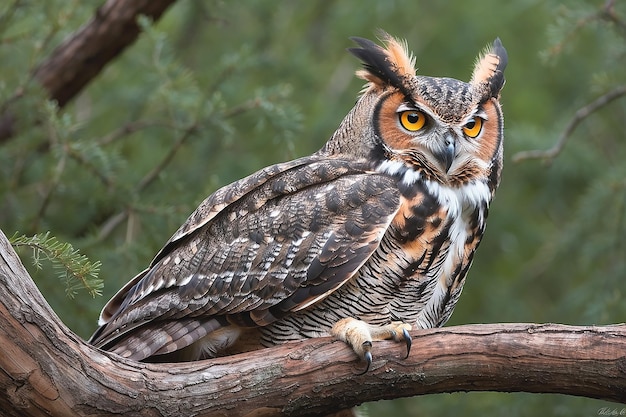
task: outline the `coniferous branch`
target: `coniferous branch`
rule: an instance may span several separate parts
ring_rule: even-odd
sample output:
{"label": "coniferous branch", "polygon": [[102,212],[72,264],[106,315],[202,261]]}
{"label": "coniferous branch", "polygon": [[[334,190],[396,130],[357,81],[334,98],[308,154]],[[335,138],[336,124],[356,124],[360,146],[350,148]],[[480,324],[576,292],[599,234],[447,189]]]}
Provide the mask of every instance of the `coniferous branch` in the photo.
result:
{"label": "coniferous branch", "polygon": [[135,188],[136,192],[139,193],[151,184],[167,166],[173,159],[176,154],[184,144],[196,131],[198,126],[195,123],[183,131],[183,132],[176,140],[163,159],[149,172],[139,181]]}
{"label": "coniferous branch", "polygon": [[110,159],[111,155],[104,152],[98,147],[94,145],[79,142],[75,143],[69,143],[65,149],[69,157],[80,165],[85,167],[85,169],[99,179],[101,183],[108,187],[112,187],[114,184],[114,180],[111,174],[94,163],[94,160],[99,159],[102,161],[106,161]]}
{"label": "coniferous branch", "polygon": [[101,266],[101,261],[92,262],[69,243],[59,241],[55,236],[50,236],[50,231],[32,236],[20,235],[16,232],[9,240],[12,246],[17,249],[24,247],[31,248],[33,264],[37,269],[42,269],[42,260],[49,261],[56,272],[58,277],[64,283],[66,294],[72,298],[81,289],[87,290],[92,297],[100,295],[103,287],[103,281],[97,277]]}
{"label": "coniferous branch", "polygon": [[626,35],[626,21],[621,18],[615,11],[615,0],[607,0],[601,12],[600,16],[604,19],[612,23],[620,30],[623,35]]}
{"label": "coniferous branch", "polygon": [[547,150],[534,150],[518,152],[511,158],[515,162],[531,159],[542,159],[549,163],[553,161],[561,152],[574,131],[579,124],[588,117],[613,101],[621,97],[626,95],[626,85],[622,85],[617,87],[576,111],[574,115],[561,135],[553,147]]}
{"label": "coniferous branch", "polygon": [[20,4],[20,0],[14,0],[11,5],[7,7],[4,13],[0,15],[0,35],[3,35],[8,25],[8,21],[9,23],[13,17],[15,13],[18,9]]}
{"label": "coniferous branch", "polygon": [[[154,181],[173,159],[176,154],[187,140],[197,131],[197,125],[194,124],[188,128],[179,136],[163,159],[149,172],[140,180],[134,188],[135,193],[139,194]],[[126,207],[124,210],[114,214],[107,219],[103,224],[98,234],[97,240],[102,241],[119,225],[127,219],[132,211],[131,207]]]}
{"label": "coniferous branch", "polygon": [[49,181],[46,185],[37,213],[32,221],[31,230],[34,231],[38,230],[40,221],[44,218],[53,196],[61,183],[62,177],[67,165],[67,161],[69,144],[67,140],[70,134],[70,121],[68,116],[60,116],[58,113],[58,107],[55,102],[47,101],[44,108],[46,115],[46,125],[50,148],[58,154],[58,159],[52,171]]}
{"label": "coniferous branch", "polygon": [[614,0],[607,0],[605,4],[599,9],[579,19],[572,25],[567,27],[566,31],[562,36],[561,40],[555,43],[545,54],[549,57],[559,56],[563,51],[568,43],[572,42],[578,33],[595,21],[605,21],[614,24],[618,29],[622,31],[622,34],[626,34],[626,22],[618,16],[614,9],[615,4]]}
{"label": "coniferous branch", "polygon": [[97,147],[102,147],[111,144],[124,137],[147,128],[156,127],[169,130],[174,128],[171,124],[158,121],[138,120],[134,120],[126,123],[100,138],[95,141]]}
{"label": "coniferous branch", "polygon": [[285,98],[291,93],[288,88],[286,92],[284,88],[278,88],[268,91],[259,91],[253,98],[249,99],[242,103],[226,110],[222,114],[222,119],[228,119],[233,118],[252,110],[262,108],[267,105]]}

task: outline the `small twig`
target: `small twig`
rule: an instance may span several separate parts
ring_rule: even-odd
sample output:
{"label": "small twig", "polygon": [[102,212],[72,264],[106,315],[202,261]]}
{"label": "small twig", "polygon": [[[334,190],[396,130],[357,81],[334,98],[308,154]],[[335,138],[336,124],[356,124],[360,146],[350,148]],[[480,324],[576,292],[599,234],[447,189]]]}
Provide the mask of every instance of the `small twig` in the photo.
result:
{"label": "small twig", "polygon": [[[162,161],[158,164],[138,182],[134,189],[135,193],[139,194],[152,183],[171,161],[182,146],[195,132],[198,126],[197,124],[193,124],[184,131],[182,135],[178,138]],[[131,208],[127,207],[122,211],[115,214],[105,221],[98,234],[97,241],[102,241],[119,225],[129,218]]]}
{"label": "small twig", "polygon": [[578,20],[574,26],[568,31],[561,41],[553,45],[548,51],[548,55],[553,57],[559,55],[562,51],[567,43],[573,40],[578,33],[590,23],[596,20],[604,20],[613,24],[622,31],[622,34],[626,34],[626,22],[619,17],[614,9],[615,0],[607,0],[605,4],[597,11]]}
{"label": "small twig", "polygon": [[261,99],[258,97],[248,100],[243,103],[229,109],[223,112],[222,117],[223,119],[227,119],[238,116],[249,111],[259,107],[261,103]]}
{"label": "small twig", "polygon": [[261,107],[263,100],[272,101],[277,100],[281,98],[281,93],[273,93],[275,94],[270,94],[264,98],[260,96],[255,97],[248,100],[223,112],[222,115],[222,119],[227,119],[239,116],[251,110]]}
{"label": "small twig", "polygon": [[168,129],[174,129],[170,124],[162,123],[154,121],[136,120],[137,121],[128,122],[125,124],[99,139],[96,142],[98,146],[105,146],[118,140],[123,137],[138,131],[144,129],[152,127],[160,127]]}
{"label": "small twig", "polygon": [[548,51],[548,56],[553,57],[558,56],[563,50],[568,43],[573,40],[580,30],[587,26],[591,22],[597,19],[602,17],[602,11],[592,14],[578,20],[574,26],[567,33],[562,39],[562,40],[553,45]]}
{"label": "small twig", "polygon": [[[135,192],[139,194],[152,183],[171,161],[177,152],[187,140],[190,136],[194,134],[198,128],[198,121],[187,128],[174,144],[162,161],[143,177],[135,187]],[[98,235],[97,241],[102,241],[118,226],[129,218],[132,209],[128,207],[123,210],[109,217],[103,224]],[[263,100],[259,97],[255,97],[227,110],[220,115],[223,120],[235,117],[261,106]],[[112,141],[136,127],[130,124],[113,133],[109,138],[105,138],[101,143]],[[275,95],[270,95],[268,99],[274,99]]]}
{"label": "small twig", "polygon": [[87,171],[91,172],[95,176],[107,187],[113,186],[113,179],[109,177],[106,173],[100,171],[97,166],[90,161],[83,155],[70,146],[68,144],[67,149],[68,156],[79,164],[85,167]]}
{"label": "small twig", "polygon": [[573,117],[553,147],[547,150],[534,150],[518,152],[512,158],[513,162],[518,162],[529,159],[543,159],[552,162],[560,153],[580,122],[581,122],[592,114],[616,99],[626,95],[626,85],[622,85],[617,87],[576,111]]}
{"label": "small twig", "polygon": [[135,188],[135,191],[138,193],[142,191],[156,179],[160,173],[171,161],[182,146],[195,132],[197,128],[196,123],[185,130],[181,136],[180,136],[160,163],[156,166],[147,174],[142,178]]}
{"label": "small twig", "polygon": [[[7,23],[11,21],[15,13],[19,8],[22,0],[15,0],[11,5],[7,7],[4,14],[0,16],[0,36],[4,35],[4,33],[8,27]],[[4,43],[5,39],[0,40]]]}
{"label": "small twig", "polygon": [[622,32],[622,34],[626,34],[626,22],[619,17],[615,11],[614,7],[615,3],[615,0],[608,0],[605,4],[601,12],[601,17],[610,22],[616,25]]}
{"label": "small twig", "polygon": [[113,231],[118,226],[128,217],[129,213],[129,209],[125,209],[125,210],[115,214],[107,219],[101,227],[96,240],[98,242],[102,241],[108,237]]}
{"label": "small twig", "polygon": [[54,194],[57,190],[59,186],[61,178],[65,170],[69,150],[68,152],[69,145],[60,143],[57,133],[54,129],[49,126],[50,144],[52,146],[61,146],[61,153],[53,172],[52,177],[47,187],[44,191],[40,206],[34,219],[33,220],[31,228],[34,231],[38,230],[40,221],[43,219]]}

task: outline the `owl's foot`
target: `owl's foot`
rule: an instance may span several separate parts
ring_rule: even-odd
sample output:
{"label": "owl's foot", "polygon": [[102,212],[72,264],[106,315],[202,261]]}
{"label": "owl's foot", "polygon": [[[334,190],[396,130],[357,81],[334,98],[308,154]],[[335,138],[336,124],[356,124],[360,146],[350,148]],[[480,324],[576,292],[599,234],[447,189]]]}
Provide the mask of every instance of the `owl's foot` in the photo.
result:
{"label": "owl's foot", "polygon": [[335,323],[331,330],[331,334],[350,345],[356,354],[367,362],[366,368],[362,374],[366,373],[369,369],[372,362],[372,357],[371,350],[373,341],[392,339],[397,342],[404,341],[407,347],[407,353],[406,357],[408,357],[411,347],[412,340],[409,332],[411,325],[407,323],[397,321],[381,326],[371,325],[361,320],[354,318],[344,318]]}

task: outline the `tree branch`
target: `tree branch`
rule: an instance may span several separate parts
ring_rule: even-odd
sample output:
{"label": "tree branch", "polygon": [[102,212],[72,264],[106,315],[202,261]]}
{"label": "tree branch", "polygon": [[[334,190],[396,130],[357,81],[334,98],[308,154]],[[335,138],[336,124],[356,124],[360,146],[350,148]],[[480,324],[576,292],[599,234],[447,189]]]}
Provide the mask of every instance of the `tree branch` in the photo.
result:
{"label": "tree branch", "polygon": [[0,232],[0,370],[0,389],[7,394],[0,396],[0,407],[7,416],[125,415],[130,416],[291,416],[322,415],[368,401],[455,391],[484,391],[561,393],[626,403],[626,326],[577,326],[525,324],[472,325],[415,331],[412,354],[404,360],[404,346],[393,342],[377,342],[374,347],[375,360],[368,374],[357,376],[363,366],[345,344],[329,338],[318,338],[234,356],[181,364],[148,364],[131,361],[88,345],[61,323],[40,294],[4,235]]}
{"label": "tree branch", "polygon": [[85,85],[99,74],[102,69],[122,51],[136,40],[140,31],[136,21],[138,15],[145,15],[157,21],[162,14],[175,0],[109,0],[98,9],[92,20],[56,49],[47,60],[40,65],[35,72],[35,76],[49,92],[51,98],[57,100],[59,107],[63,106],[81,90]]}
{"label": "tree branch", "polygon": [[[56,101],[61,108],[74,97],[93,79],[97,76],[104,67],[126,48],[134,42],[141,31],[135,20],[140,15],[145,15],[154,20],[158,20],[163,13],[176,0],[108,0],[96,12],[91,20],[54,50],[48,58],[34,71],[34,76],[49,93],[49,98]],[[7,140],[14,134],[15,117],[7,107],[0,116],[0,142]]]}
{"label": "tree branch", "polygon": [[626,84],[615,88],[601,96],[592,102],[577,110],[573,117],[568,124],[566,128],[552,148],[545,150],[532,150],[519,152],[514,155],[512,159],[514,162],[518,162],[529,159],[542,159],[551,162],[558,156],[563,149],[566,143],[580,122],[581,122],[592,114],[616,99],[626,95]]}

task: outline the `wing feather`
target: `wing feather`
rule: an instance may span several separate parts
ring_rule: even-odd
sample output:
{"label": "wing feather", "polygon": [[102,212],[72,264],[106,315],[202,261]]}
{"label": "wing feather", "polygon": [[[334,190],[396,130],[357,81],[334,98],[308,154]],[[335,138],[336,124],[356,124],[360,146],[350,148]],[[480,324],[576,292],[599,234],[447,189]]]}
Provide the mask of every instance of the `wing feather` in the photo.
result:
{"label": "wing feather", "polygon": [[[270,167],[221,189],[206,199],[166,244],[149,267],[123,288],[105,307],[101,316],[102,327],[92,336],[92,342],[98,346],[117,346],[120,352],[131,338],[134,343],[142,338],[136,334],[161,327],[160,336],[152,338],[148,347],[141,345],[142,356],[169,351],[171,345],[180,348],[180,343],[165,337],[161,326],[175,320],[194,320],[215,323],[214,318],[226,319],[231,323],[250,326],[264,326],[293,311],[300,310],[318,302],[345,284],[375,251],[399,207],[400,199],[395,180],[370,170],[365,162],[314,156]],[[191,343],[193,338],[185,335],[184,325],[176,328],[176,339]],[[196,329],[203,326],[195,322]],[[197,336],[203,331],[194,331]]]}
{"label": "wing feather", "polygon": [[283,163],[270,166],[217,190],[203,201],[173,235],[156,255],[149,268],[138,274],[115,294],[103,308],[99,318],[99,325],[103,325],[111,320],[126,298],[127,294],[146,274],[156,263],[160,259],[164,257],[175,243],[201,228],[231,204],[242,198],[245,194],[257,188],[283,172],[305,165],[316,157],[310,156]]}

